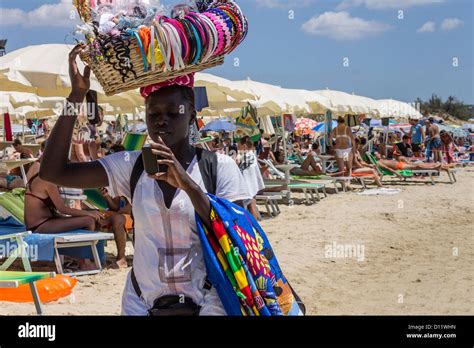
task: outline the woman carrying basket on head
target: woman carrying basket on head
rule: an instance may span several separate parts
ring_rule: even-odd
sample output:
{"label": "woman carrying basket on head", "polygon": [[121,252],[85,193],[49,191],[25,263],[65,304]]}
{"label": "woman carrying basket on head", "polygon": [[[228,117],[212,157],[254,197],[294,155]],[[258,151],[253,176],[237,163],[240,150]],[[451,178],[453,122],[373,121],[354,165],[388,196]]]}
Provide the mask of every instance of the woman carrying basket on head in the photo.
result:
{"label": "woman carrying basket on head", "polygon": [[[195,212],[200,217],[206,227],[210,226],[210,203],[206,195],[205,179],[200,171],[197,150],[189,142],[189,127],[195,121],[196,113],[194,105],[193,76],[189,75],[159,84],[142,88],[141,93],[145,97],[146,119],[153,153],[162,159],[157,160],[159,166],[167,166],[167,171],[151,175],[141,172],[136,183],[135,190],[131,192],[131,177],[141,152],[124,152],[111,155],[96,161],[84,163],[68,163],[68,154],[75,121],[77,117],[75,104],[82,102],[90,86],[90,68],[86,67],[83,76],[78,70],[76,59],[82,48],[79,44],[70,53],[69,60],[72,89],[64,115],[60,117],[51,133],[40,170],[40,178],[66,187],[87,188],[107,187],[113,196],[125,196],[132,202],[135,225],[135,253],[132,272],[128,275],[122,299],[122,315],[147,315],[157,311],[163,315],[189,314],[212,315],[224,315],[225,311],[215,289],[207,286],[205,265],[198,235],[196,231]],[[215,195],[239,203],[250,198],[239,168],[231,158],[217,153],[217,163]]]}

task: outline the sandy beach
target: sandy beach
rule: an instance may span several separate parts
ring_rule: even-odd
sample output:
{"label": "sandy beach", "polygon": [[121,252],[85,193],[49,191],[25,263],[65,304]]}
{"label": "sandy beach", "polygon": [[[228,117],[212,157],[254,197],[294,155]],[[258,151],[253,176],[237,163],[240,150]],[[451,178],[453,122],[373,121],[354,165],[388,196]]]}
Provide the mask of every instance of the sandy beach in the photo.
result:
{"label": "sandy beach", "polygon": [[[313,206],[298,205],[290,207],[281,205],[282,213],[278,218],[263,221],[262,225],[272,244],[283,270],[306,305],[309,315],[328,315],[383,314],[396,315],[419,314],[474,314],[473,269],[474,169],[462,169],[457,173],[458,181],[455,185],[440,183],[435,186],[422,183],[414,183],[388,186],[402,189],[397,195],[371,196],[358,195],[358,191],[341,194],[332,194]],[[107,269],[98,275],[80,277],[72,296],[45,305],[45,313],[51,315],[120,315],[121,294],[128,271]],[[32,303],[23,304],[0,302],[0,315],[30,315],[36,313]],[[115,243],[109,242],[107,251],[115,253]],[[339,253],[344,247],[348,251],[355,250],[357,254]],[[447,177],[444,172],[438,180],[446,183]],[[130,244],[128,252],[133,252]]]}

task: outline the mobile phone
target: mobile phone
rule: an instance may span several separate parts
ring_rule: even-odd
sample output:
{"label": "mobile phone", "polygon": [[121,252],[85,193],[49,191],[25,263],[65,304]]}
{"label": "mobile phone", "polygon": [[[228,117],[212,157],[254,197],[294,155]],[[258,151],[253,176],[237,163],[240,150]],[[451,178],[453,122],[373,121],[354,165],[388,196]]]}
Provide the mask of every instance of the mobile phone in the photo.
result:
{"label": "mobile phone", "polygon": [[142,156],[143,160],[144,168],[147,174],[149,174],[153,175],[159,172],[159,167],[157,162],[158,158],[157,156],[152,153],[152,149],[150,145],[146,144],[142,149]]}
{"label": "mobile phone", "polygon": [[93,90],[89,90],[86,95],[87,108],[87,116],[89,123],[93,125],[101,123],[101,117],[98,106],[98,99],[97,92]]}

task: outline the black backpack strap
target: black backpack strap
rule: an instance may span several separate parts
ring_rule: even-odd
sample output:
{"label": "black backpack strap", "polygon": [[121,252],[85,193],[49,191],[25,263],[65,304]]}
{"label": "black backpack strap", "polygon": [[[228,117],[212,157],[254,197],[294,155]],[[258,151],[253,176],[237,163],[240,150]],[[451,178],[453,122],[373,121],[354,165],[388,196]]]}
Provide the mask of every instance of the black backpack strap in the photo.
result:
{"label": "black backpack strap", "polygon": [[130,203],[133,203],[134,192],[138,182],[144,170],[144,166],[142,156],[142,154],[140,154],[135,163],[132,172],[130,179],[130,195],[132,202]]}
{"label": "black backpack strap", "polygon": [[138,297],[141,298],[142,294],[141,290],[138,284],[134,271],[134,270],[132,266],[131,273],[131,279],[132,285]]}
{"label": "black backpack strap", "polygon": [[201,148],[196,148],[196,153],[201,174],[206,189],[208,193],[215,195],[217,190],[217,169],[218,161],[216,152],[208,151]]}

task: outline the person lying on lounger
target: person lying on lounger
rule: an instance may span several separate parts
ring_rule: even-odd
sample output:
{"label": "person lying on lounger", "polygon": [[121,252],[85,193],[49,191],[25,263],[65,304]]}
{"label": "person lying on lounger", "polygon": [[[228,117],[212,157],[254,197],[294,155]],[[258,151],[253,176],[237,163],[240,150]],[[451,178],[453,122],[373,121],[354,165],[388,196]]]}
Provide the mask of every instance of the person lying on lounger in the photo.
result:
{"label": "person lying on lounger", "polygon": [[[401,161],[393,160],[382,159],[380,154],[376,153],[375,155],[378,161],[378,165],[379,165],[383,168],[388,170],[395,174],[397,173],[393,171],[406,170],[436,170],[447,169],[440,163],[410,162],[411,163]],[[399,176],[401,175],[396,175]]]}
{"label": "person lying on lounger", "polygon": [[20,176],[9,174],[11,173],[0,173],[0,189],[3,189],[12,190],[12,189],[24,187],[24,184],[23,180]]}
{"label": "person lying on lounger", "polygon": [[[296,176],[316,176],[324,174],[321,167],[315,160],[313,156],[309,154],[301,165],[298,167],[291,169],[290,174]],[[284,164],[284,153],[279,151],[274,152],[274,156],[277,162],[276,164]]]}
{"label": "person lying on lounger", "polygon": [[352,168],[353,168],[352,172],[354,176],[367,174],[373,176],[374,180],[378,187],[382,187],[383,186],[381,182],[380,177],[374,165],[365,162],[360,155],[358,149],[362,146],[359,138],[355,138],[357,150],[353,159]]}

